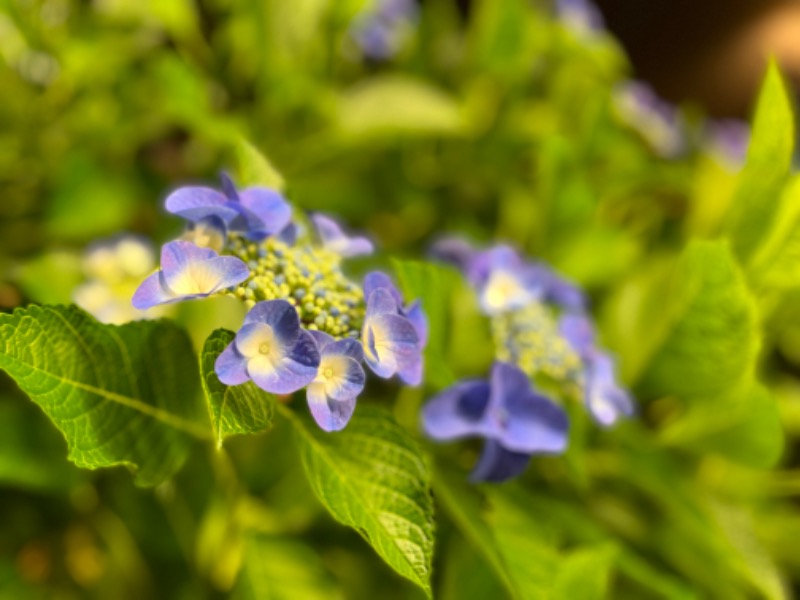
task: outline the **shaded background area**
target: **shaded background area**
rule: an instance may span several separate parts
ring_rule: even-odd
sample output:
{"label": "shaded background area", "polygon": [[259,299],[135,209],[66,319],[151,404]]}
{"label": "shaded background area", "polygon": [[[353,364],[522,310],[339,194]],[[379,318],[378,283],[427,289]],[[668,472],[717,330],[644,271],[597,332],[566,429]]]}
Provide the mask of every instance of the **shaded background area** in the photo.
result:
{"label": "shaded background area", "polygon": [[800,90],[800,3],[796,0],[707,0],[700,2],[689,0],[650,0],[644,3],[633,0],[598,0],[597,4],[604,16],[610,30],[620,41],[627,53],[637,76],[651,82],[664,97],[674,102],[692,101],[701,104],[714,116],[746,118],[765,68],[767,57],[774,56],[796,88]]}

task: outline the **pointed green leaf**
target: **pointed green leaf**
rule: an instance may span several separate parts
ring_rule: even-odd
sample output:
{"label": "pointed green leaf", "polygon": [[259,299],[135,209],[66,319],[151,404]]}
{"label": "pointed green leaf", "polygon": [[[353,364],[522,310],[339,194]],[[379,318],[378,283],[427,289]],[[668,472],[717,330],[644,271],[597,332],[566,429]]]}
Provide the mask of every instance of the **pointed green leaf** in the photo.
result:
{"label": "pointed green leaf", "polygon": [[728,228],[736,255],[743,258],[750,258],[763,240],[774,221],[778,206],[779,196],[789,174],[793,155],[794,137],[794,121],[791,103],[787,89],[777,65],[773,62],[769,67],[759,95],[753,125],[753,131],[745,167],[742,173],[738,189],[733,199],[729,215]]}
{"label": "pointed green leaf", "polygon": [[429,488],[430,476],[428,467],[416,443],[388,414],[367,406],[359,406],[347,428],[340,432],[326,433],[307,420],[302,420],[287,409],[285,413],[295,427],[296,439],[308,479],[317,497],[337,520],[356,529],[392,568],[421,587],[430,596],[430,581],[434,534],[433,506]]}
{"label": "pointed green leaf", "polygon": [[383,76],[373,78],[347,91],[340,99],[338,105],[338,125],[343,135],[353,138],[403,134],[410,135],[457,135],[464,131],[464,121],[461,108],[457,101],[447,93],[423,81],[404,76]]}
{"label": "pointed green leaf", "polygon": [[760,247],[758,252],[748,265],[748,277],[759,288],[777,288],[782,289],[796,287],[800,284],[800,177],[794,176],[786,186],[782,193],[775,223],[766,241]]}
{"label": "pointed green leaf", "polygon": [[234,597],[238,600],[334,600],[341,596],[318,556],[311,548],[295,540],[254,534],[250,534],[245,539],[242,571],[239,576]]}
{"label": "pointed green leaf", "polygon": [[714,452],[740,463],[754,467],[770,467],[779,459],[783,448],[783,430],[776,402],[768,390],[757,383],[749,383],[741,386],[730,393],[717,398],[701,399],[691,403],[686,412],[662,432],[661,439],[668,445],[680,446],[702,453]]}
{"label": "pointed green leaf", "polygon": [[610,577],[615,555],[615,547],[608,545],[601,545],[597,547],[584,547],[568,555],[561,565],[556,576],[552,594],[552,598],[574,598],[584,600],[602,600],[609,597],[608,590]]}
{"label": "pointed green leaf", "polygon": [[137,485],[156,485],[176,472],[186,457],[192,437],[209,438],[209,433],[197,397],[198,385],[192,347],[184,331],[167,321],[139,321],[119,327],[101,324],[76,307],[53,306],[31,307],[0,316],[0,365],[43,410],[64,435],[69,447],[69,458],[78,466],[91,469],[124,464],[134,471]]}
{"label": "pointed green leaf", "polygon": [[236,142],[235,149],[237,182],[240,186],[261,185],[278,190],[284,190],[285,182],[281,175],[264,154],[246,140],[241,139]]}
{"label": "pointed green leaf", "polygon": [[452,384],[455,378],[448,368],[446,357],[446,343],[449,338],[448,331],[451,320],[451,308],[453,293],[459,279],[458,273],[448,266],[418,261],[393,260],[392,264],[404,296],[408,300],[419,299],[427,317],[429,328],[429,338],[425,353],[426,382],[440,389]]}
{"label": "pointed green leaf", "polygon": [[213,332],[206,341],[200,356],[200,367],[202,384],[206,398],[217,448],[221,448],[225,439],[230,436],[240,434],[252,434],[264,432],[272,426],[274,397],[260,389],[252,381],[236,386],[227,386],[219,381],[214,369],[216,359],[234,338],[235,333],[219,328]]}
{"label": "pointed green leaf", "polygon": [[649,324],[650,330],[640,332],[643,338],[648,337],[656,341],[642,384],[653,394],[675,395],[685,398],[721,394],[733,389],[752,374],[760,340],[755,304],[726,242],[694,242],[685,250],[666,292],[663,285],[652,289],[650,293],[669,300],[661,314]]}

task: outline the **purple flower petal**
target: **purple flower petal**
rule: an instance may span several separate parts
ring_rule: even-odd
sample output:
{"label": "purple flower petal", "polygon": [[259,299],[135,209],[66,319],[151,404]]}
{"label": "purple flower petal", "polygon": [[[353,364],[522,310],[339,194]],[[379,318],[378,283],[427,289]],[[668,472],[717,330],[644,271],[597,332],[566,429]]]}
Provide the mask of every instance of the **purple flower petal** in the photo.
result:
{"label": "purple flower petal", "polygon": [[156,272],[147,277],[140,285],[135,292],[132,299],[132,305],[139,310],[144,310],[159,304],[169,303],[176,300],[165,287],[163,280],[163,274],[160,272]]}
{"label": "purple flower petal", "polygon": [[604,426],[613,425],[620,417],[633,415],[634,410],[633,402],[628,392],[618,385],[614,376],[613,361],[607,354],[596,353],[590,357],[587,366],[586,403],[589,411],[598,423]]}
{"label": "purple flower petal", "polygon": [[561,334],[568,342],[575,352],[577,352],[584,360],[594,351],[595,343],[595,338],[594,329],[587,315],[567,313],[562,316],[559,321],[559,330]]}
{"label": "purple flower petal", "polygon": [[378,288],[371,293],[367,298],[367,303],[366,318],[369,319],[384,314],[399,315],[399,306],[397,301],[389,289],[385,288]]}
{"label": "purple flower petal", "polygon": [[270,326],[282,345],[293,344],[297,339],[301,330],[299,317],[294,306],[282,299],[258,302],[253,306],[245,317],[243,324],[262,323]]}
{"label": "purple flower petal", "polygon": [[357,396],[363,389],[366,377],[363,369],[359,363],[349,356],[329,354],[321,358],[315,382],[324,383],[326,395],[335,400],[342,400]]}
{"label": "purple flower petal", "polygon": [[313,383],[307,387],[307,401],[311,414],[321,429],[329,432],[342,430],[346,426],[353,414],[356,403],[356,396],[339,400],[335,400],[326,396],[323,384]]}
{"label": "purple flower petal", "polygon": [[231,206],[226,196],[211,188],[196,186],[180,187],[167,197],[165,204],[167,210],[192,222],[197,222],[210,217],[217,217],[227,223],[235,219],[239,214],[235,206]]}
{"label": "purple flower petal", "polygon": [[472,482],[489,482],[500,483],[521,475],[527,467],[530,461],[531,455],[529,454],[510,451],[494,440],[487,440],[480,458],[469,477]]}
{"label": "purple flower petal", "polygon": [[249,380],[246,367],[247,359],[236,351],[235,342],[232,341],[217,358],[215,365],[215,371],[220,381],[224,384],[229,386],[242,384]]}
{"label": "purple flower petal", "polygon": [[404,316],[409,319],[416,331],[418,336],[420,349],[427,346],[429,331],[428,319],[422,308],[420,300],[416,300],[402,311]]}
{"label": "purple flower petal", "polygon": [[247,366],[248,373],[256,385],[268,392],[278,394],[288,394],[296,391],[309,384],[315,378],[319,364],[320,358],[317,346],[312,337],[305,331],[301,331],[297,341],[291,348],[282,349],[284,354],[277,362],[272,355],[259,356],[249,359]]}
{"label": "purple flower petal", "polygon": [[[376,316],[369,316],[365,321],[363,334],[365,359],[370,368],[380,377],[387,378],[398,372],[414,368],[416,362],[419,358],[420,350],[418,344],[418,339],[415,328],[409,320],[398,315],[381,313]],[[380,289],[373,293],[373,297],[385,291]],[[393,305],[395,302],[385,295]]]}
{"label": "purple flower petal", "polygon": [[489,383],[483,380],[467,381],[453,386],[443,391],[428,402],[423,409],[422,417],[424,429],[427,435],[436,440],[446,441],[482,433],[481,423],[489,403],[490,393]]}
{"label": "purple flower petal", "polygon": [[291,208],[282,195],[277,191],[261,186],[253,186],[239,192],[239,198],[248,219],[249,232],[253,238],[260,239],[281,232],[291,221]]}
{"label": "purple flower petal", "polygon": [[403,304],[403,297],[389,276],[380,271],[373,271],[364,276],[363,287],[364,298],[369,299],[374,291],[381,289],[387,290],[395,301],[397,307]]}
{"label": "purple flower petal", "polygon": [[371,254],[374,250],[372,242],[365,237],[351,237],[347,235],[336,221],[322,214],[316,213],[311,216],[311,220],[319,236],[324,248],[334,252],[345,258],[354,256]]}
{"label": "purple flower petal", "polygon": [[569,420],[563,409],[548,399],[534,392],[526,375],[517,367],[504,363],[495,363],[491,381],[492,391],[490,403],[489,420],[499,420],[499,427],[492,427],[496,423],[490,423],[489,433],[497,432],[491,437],[496,437],[507,450],[529,454],[539,452],[561,452],[566,448],[568,440]]}
{"label": "purple flower petal", "polygon": [[436,259],[446,262],[454,266],[465,273],[478,253],[469,243],[462,239],[458,238],[444,238],[434,243],[431,250],[431,256]]}

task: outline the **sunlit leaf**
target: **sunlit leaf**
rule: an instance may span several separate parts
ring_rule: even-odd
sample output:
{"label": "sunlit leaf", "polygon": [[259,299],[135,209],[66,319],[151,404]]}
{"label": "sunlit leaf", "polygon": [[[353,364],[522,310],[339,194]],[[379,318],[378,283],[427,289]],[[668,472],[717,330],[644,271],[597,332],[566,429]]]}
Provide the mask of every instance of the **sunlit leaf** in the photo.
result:
{"label": "sunlit leaf", "polygon": [[657,394],[671,394],[683,397],[709,396],[732,390],[752,373],[760,341],[755,305],[742,275],[726,243],[722,242],[694,242],[685,250],[673,274],[669,287],[653,287],[649,292],[661,299],[663,310],[649,324],[650,329],[639,332],[643,339],[641,350],[645,353],[646,337],[656,340],[643,381],[648,391]]}
{"label": "sunlit leaf", "polygon": [[779,196],[789,174],[795,140],[793,112],[787,89],[777,65],[773,61],[770,65],[760,91],[755,114],[746,165],[742,173],[738,189],[732,201],[728,225],[734,250],[738,257],[749,258],[765,238],[776,216]]}
{"label": "sunlit leaf", "polygon": [[222,447],[224,440],[231,435],[260,433],[269,429],[272,425],[274,397],[260,389],[251,381],[235,386],[227,386],[219,381],[214,369],[216,359],[234,338],[235,334],[219,328],[213,332],[206,341],[200,356],[200,368],[202,384],[208,404],[212,427],[218,448]]}
{"label": "sunlit leaf", "polygon": [[413,439],[384,412],[359,405],[352,420],[342,432],[325,433],[307,420],[303,420],[286,411],[295,429],[297,442],[309,481],[317,497],[337,520],[356,529],[386,562],[399,573],[417,584],[430,595],[431,562],[434,538],[433,506],[429,488],[430,476],[428,466]]}
{"label": "sunlit leaf", "polygon": [[69,447],[69,458],[78,466],[91,469],[124,464],[134,472],[136,483],[143,486],[158,484],[171,476],[182,465],[193,437],[207,439],[209,432],[197,400],[198,384],[191,345],[184,331],[166,321],[136,322],[121,326],[102,325],[75,307],[51,306],[34,306],[0,316],[0,365],[43,410],[64,435]]}
{"label": "sunlit leaf", "polygon": [[245,539],[242,570],[237,583],[235,597],[239,600],[335,600],[342,597],[329,575],[325,570],[319,557],[310,547],[296,540],[262,535],[250,534]]}
{"label": "sunlit leaf", "polygon": [[608,597],[609,580],[614,560],[615,552],[613,546],[602,545],[598,547],[585,547],[571,553],[564,559],[556,576],[552,594],[552,598],[579,598],[583,600],[601,600]]}
{"label": "sunlit leaf", "polygon": [[237,181],[240,186],[261,185],[280,190],[284,188],[285,182],[282,176],[265,155],[249,142],[241,138],[235,146],[236,166]]}

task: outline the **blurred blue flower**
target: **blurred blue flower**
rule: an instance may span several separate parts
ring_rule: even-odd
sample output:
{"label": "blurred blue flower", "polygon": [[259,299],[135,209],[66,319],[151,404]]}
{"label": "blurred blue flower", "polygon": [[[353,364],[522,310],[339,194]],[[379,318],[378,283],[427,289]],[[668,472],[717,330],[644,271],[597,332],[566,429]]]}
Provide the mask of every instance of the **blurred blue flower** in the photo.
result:
{"label": "blurred blue flower", "polygon": [[462,382],[437,395],[424,407],[422,417],[424,430],[431,438],[441,441],[449,441],[466,437],[484,437],[487,441],[483,453],[471,476],[474,481],[502,481],[518,475],[526,468],[530,456],[537,453],[561,453],[567,448],[569,421],[563,409],[533,389],[527,375],[517,367],[508,363],[496,362],[493,366],[490,381],[476,380]]}
{"label": "blurred blue flower", "polygon": [[336,340],[328,334],[318,331],[309,332],[317,343],[320,354],[320,362],[316,376],[307,388],[307,400],[310,411],[320,428],[326,431],[337,431],[343,429],[350,419],[354,411],[357,397],[363,389],[365,382],[365,374],[361,364],[363,360],[363,350],[359,341],[348,338]]}
{"label": "blurred blue flower", "polygon": [[198,247],[187,241],[179,240],[163,245],[161,255],[161,269],[144,280],[133,295],[132,303],[135,308],[143,310],[159,304],[171,303],[186,299],[204,297],[243,282],[251,275],[246,264],[238,258],[229,256],[220,256],[212,249]]}
{"label": "blurred blue flower", "polygon": [[317,213],[311,215],[311,220],[315,228],[324,248],[333,252],[345,258],[371,254],[374,249],[372,242],[365,237],[361,236],[351,237],[344,233],[340,225],[333,219],[325,215]]}
{"label": "blurred blue flower", "polygon": [[681,115],[677,107],[661,98],[648,84],[638,81],[628,81],[617,88],[615,101],[618,114],[627,124],[636,130],[659,156],[666,158],[675,158],[686,150],[687,142]]}
{"label": "blurred blue flower", "polygon": [[552,302],[567,310],[581,311],[586,309],[585,297],[577,287],[559,276],[542,264],[526,261],[512,248],[506,245],[497,245],[485,250],[476,250],[466,242],[457,238],[445,238],[433,245],[433,255],[452,264],[461,270],[477,292],[480,305],[483,311],[490,316],[521,308],[535,301]]}
{"label": "blurred blue flower", "polygon": [[383,378],[388,378],[396,374],[408,385],[418,385],[422,379],[422,349],[417,329],[410,319],[401,314],[399,304],[389,288],[379,287],[371,292],[367,298],[366,314],[362,331],[362,339],[366,362],[377,375]]}
{"label": "blurred blue flower", "polygon": [[706,123],[705,132],[711,151],[720,159],[723,165],[733,171],[740,169],[745,163],[751,135],[749,123],[735,119],[711,119]]}
{"label": "blurred blue flower", "polygon": [[559,18],[564,24],[576,33],[584,37],[588,37],[597,33],[605,29],[605,22],[602,14],[597,6],[590,0],[556,0],[556,11]]}
{"label": "blurred blue flower", "polygon": [[387,60],[396,54],[415,27],[418,17],[418,8],[415,0],[375,0],[372,4],[354,23],[351,29],[351,35],[365,56],[374,60]]}
{"label": "blurred blue flower", "polygon": [[296,309],[287,301],[281,299],[257,303],[247,314],[242,325],[235,338],[217,358],[215,370],[221,382],[227,385],[238,385],[250,380],[267,392],[278,394],[288,394],[303,388],[316,378],[320,362],[320,353],[316,342],[309,332],[301,327]]}
{"label": "blurred blue flower", "polygon": [[215,231],[241,233],[250,239],[258,241],[282,231],[291,222],[291,208],[279,192],[263,186],[254,186],[238,191],[228,176],[222,172],[221,177],[223,193],[208,187],[194,186],[180,187],[166,198],[166,210],[186,219],[192,223]]}
{"label": "blurred blue flower", "polygon": [[584,396],[587,409],[597,422],[604,426],[612,425],[623,416],[631,416],[634,411],[633,402],[628,392],[618,384],[614,374],[614,363],[611,357],[596,347],[594,329],[586,315],[566,314],[560,320],[561,333],[580,356],[584,366]]}

